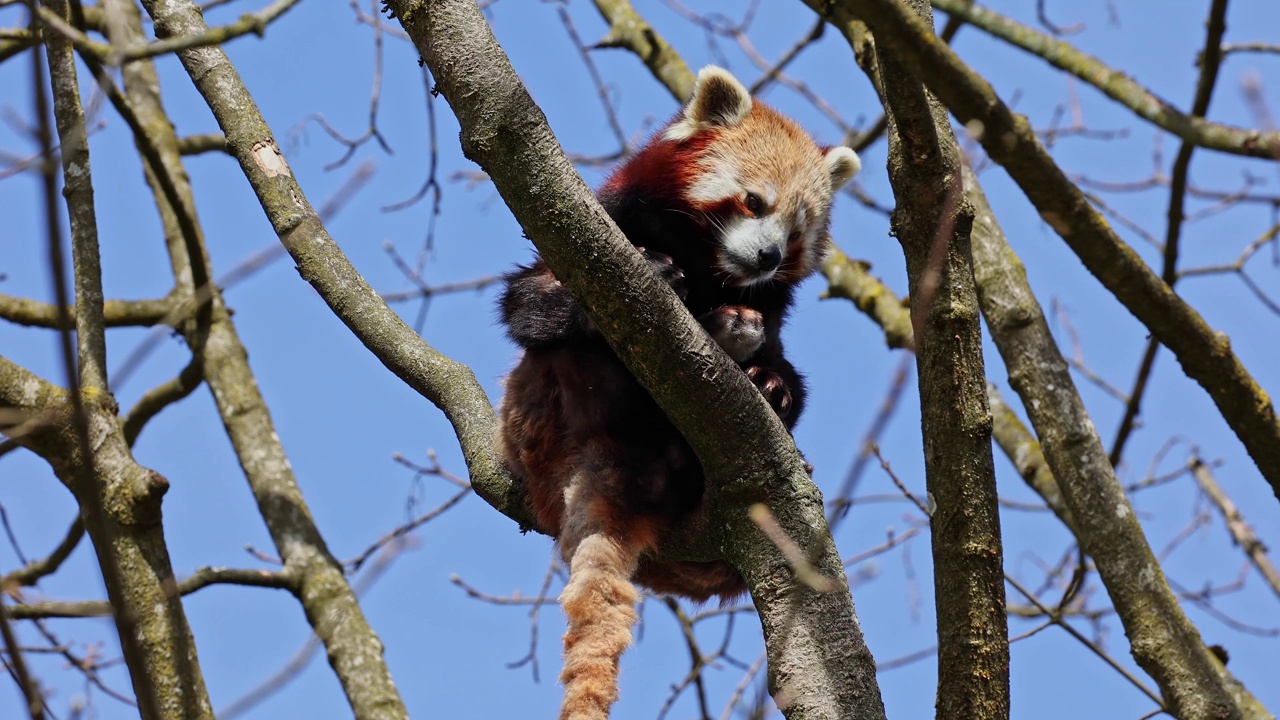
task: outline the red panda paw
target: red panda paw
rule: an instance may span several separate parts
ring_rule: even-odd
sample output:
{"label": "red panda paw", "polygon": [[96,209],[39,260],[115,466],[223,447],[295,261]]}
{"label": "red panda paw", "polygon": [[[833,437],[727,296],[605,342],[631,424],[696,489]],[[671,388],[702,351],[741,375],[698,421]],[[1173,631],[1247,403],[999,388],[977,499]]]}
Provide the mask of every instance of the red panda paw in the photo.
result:
{"label": "red panda paw", "polygon": [[687,289],[685,285],[685,277],[683,271],[675,265],[671,256],[655,251],[649,251],[642,247],[636,247],[651,264],[659,276],[672,288],[683,302],[687,297]]}
{"label": "red panda paw", "polygon": [[699,321],[710,335],[735,362],[743,362],[756,353],[765,341],[765,336],[763,315],[757,310],[743,306],[723,306],[700,317]]}
{"label": "red panda paw", "polygon": [[791,411],[792,403],[791,393],[784,380],[778,373],[761,366],[752,366],[746,369],[746,373],[781,419],[785,420]]}

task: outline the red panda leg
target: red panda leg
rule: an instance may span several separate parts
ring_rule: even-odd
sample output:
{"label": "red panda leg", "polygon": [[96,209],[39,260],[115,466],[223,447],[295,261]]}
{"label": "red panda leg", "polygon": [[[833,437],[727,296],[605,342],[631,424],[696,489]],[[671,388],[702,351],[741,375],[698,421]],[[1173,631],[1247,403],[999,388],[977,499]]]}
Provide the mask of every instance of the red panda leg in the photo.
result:
{"label": "red panda leg", "polygon": [[640,546],[620,540],[607,530],[607,502],[593,490],[591,478],[580,472],[565,491],[566,507],[560,542],[563,554],[570,563],[570,579],[559,599],[568,624],[564,640],[564,665],[561,677],[565,692],[559,720],[608,720],[610,707],[618,698],[619,659],[632,641],[631,627],[637,620],[635,605],[639,595],[631,580],[638,563]]}

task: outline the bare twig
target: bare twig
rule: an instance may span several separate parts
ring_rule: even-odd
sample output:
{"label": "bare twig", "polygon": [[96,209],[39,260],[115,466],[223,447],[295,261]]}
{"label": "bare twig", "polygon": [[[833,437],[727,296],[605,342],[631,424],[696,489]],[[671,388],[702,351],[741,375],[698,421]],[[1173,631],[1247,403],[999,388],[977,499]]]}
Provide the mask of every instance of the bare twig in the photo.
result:
{"label": "bare twig", "polygon": [[1238,508],[1217,482],[1209,468],[1197,455],[1193,455],[1189,462],[1194,477],[1202,490],[1222,515],[1234,543],[1239,546],[1276,595],[1280,598],[1280,572],[1267,555],[1268,549],[1257,536],[1253,529],[1244,519]]}

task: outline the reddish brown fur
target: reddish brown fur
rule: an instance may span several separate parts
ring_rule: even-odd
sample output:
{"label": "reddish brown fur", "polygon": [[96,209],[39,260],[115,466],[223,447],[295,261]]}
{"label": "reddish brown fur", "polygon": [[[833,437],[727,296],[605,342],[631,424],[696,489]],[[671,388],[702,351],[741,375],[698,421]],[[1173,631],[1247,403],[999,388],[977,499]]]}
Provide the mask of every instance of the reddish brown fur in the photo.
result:
{"label": "reddish brown fur", "polygon": [[[526,352],[506,381],[500,442],[503,455],[526,489],[537,528],[555,537],[572,574],[561,598],[566,617],[563,719],[604,719],[616,695],[617,660],[629,642],[636,594],[630,580],[651,590],[704,601],[716,595],[729,600],[746,590],[741,576],[726,562],[662,561],[652,556],[662,537],[687,520],[701,502],[704,482],[700,461],[657,404],[620,361],[570,294],[540,260],[509,274],[502,301],[503,321]],[[825,153],[796,125],[761,103],[752,103],[744,87],[721,69],[700,72],[691,104],[664,131],[619,168],[600,191],[601,203],[634,245],[643,247],[656,272],[680,292],[686,306],[745,372],[790,429],[804,407],[804,382],[784,354],[780,334],[795,284],[814,272],[829,242],[828,216],[832,194],[857,168],[857,156],[846,149]]]}

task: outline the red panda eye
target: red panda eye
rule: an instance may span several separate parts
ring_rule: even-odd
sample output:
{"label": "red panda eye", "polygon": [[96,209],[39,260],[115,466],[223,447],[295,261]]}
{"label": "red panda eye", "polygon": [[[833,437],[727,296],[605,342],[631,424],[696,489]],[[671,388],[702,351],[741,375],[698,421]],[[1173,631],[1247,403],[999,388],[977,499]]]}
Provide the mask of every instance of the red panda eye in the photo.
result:
{"label": "red panda eye", "polygon": [[800,230],[792,231],[788,237],[788,242],[793,242],[800,238],[801,234]]}
{"label": "red panda eye", "polygon": [[756,193],[748,192],[746,196],[745,203],[748,210],[755,214],[759,214],[763,208],[763,201]]}

